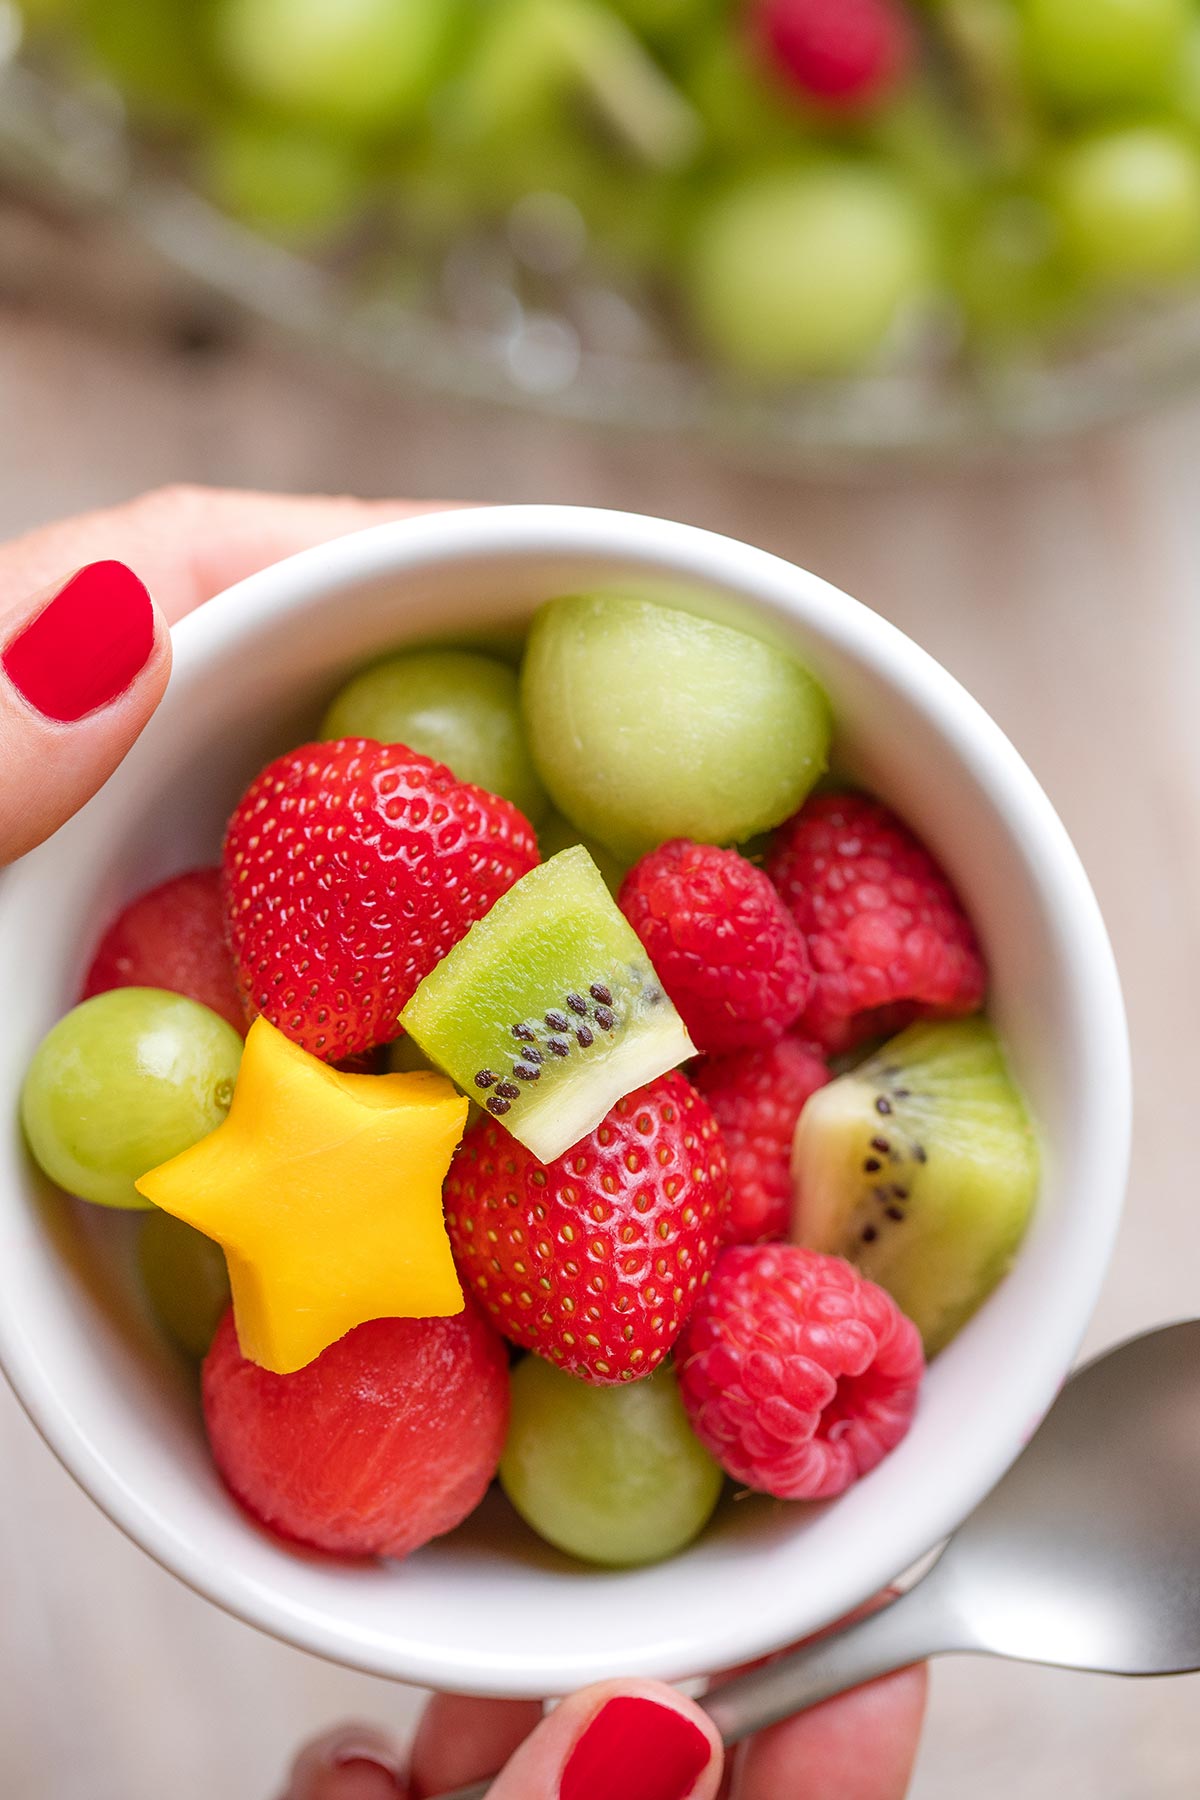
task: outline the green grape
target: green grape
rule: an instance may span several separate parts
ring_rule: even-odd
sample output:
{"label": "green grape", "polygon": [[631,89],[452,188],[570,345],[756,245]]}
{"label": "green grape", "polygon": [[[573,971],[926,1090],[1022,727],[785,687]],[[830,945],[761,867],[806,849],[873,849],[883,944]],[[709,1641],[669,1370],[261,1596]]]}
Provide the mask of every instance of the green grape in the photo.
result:
{"label": "green grape", "polygon": [[138,1243],[138,1267],[142,1282],[155,1314],[164,1330],[179,1347],[197,1359],[206,1355],[219,1322],[230,1300],[230,1284],[223,1250],[214,1241],[176,1218],[156,1209],[147,1216],[141,1228]]}
{"label": "green grape", "polygon": [[353,132],[402,129],[414,119],[443,72],[457,36],[459,8],[450,0],[219,0],[214,16],[215,45],[225,69],[249,96],[293,119]]}
{"label": "green grape", "polygon": [[726,190],[707,205],[698,220],[685,274],[688,299],[695,324],[712,349],[736,368],[750,376],[783,379],[853,371],[871,360],[907,307],[924,298],[929,289],[933,253],[931,225],[915,192],[885,167],[825,157],[805,165],[753,176]]}
{"label": "green grape", "polygon": [[501,154],[513,144],[518,145],[525,130],[542,122],[557,103],[570,78],[552,35],[544,30],[548,0],[494,0],[482,16],[481,26],[453,83],[441,123],[449,139],[461,143],[491,144]]}
{"label": "green grape", "polygon": [[529,1355],[512,1372],[512,1415],[499,1480],[510,1501],[529,1525],[552,1545],[584,1560],[610,1566],[631,1566],[660,1560],[681,1550],[698,1535],[710,1518],[722,1490],[722,1472],[691,1432],[672,1370],[666,1367],[639,1381],[597,1387],[569,1375],[537,1357]]}
{"label": "green grape", "polygon": [[218,102],[218,86],[201,30],[202,15],[192,0],[81,0],[80,24],[87,52],[104,73],[119,87],[131,111],[150,122],[177,125],[207,118]]}
{"label": "green grape", "polygon": [[813,120],[796,98],[794,89],[786,93],[767,78],[742,34],[730,31],[725,20],[714,30],[697,34],[684,56],[680,78],[685,92],[700,115],[710,158],[716,158],[722,166],[732,162],[757,165],[772,155],[789,155],[813,136]]}
{"label": "green grape", "polygon": [[1071,109],[1100,108],[1164,100],[1183,51],[1191,13],[1190,0],[1023,0],[1021,19],[1025,63],[1031,82],[1052,100]]}
{"label": "green grape", "polygon": [[319,240],[350,218],[362,201],[366,174],[354,147],[337,139],[273,121],[238,119],[226,121],[208,136],[200,152],[200,183],[221,208],[265,234],[294,244]]}
{"label": "green grape", "polygon": [[25,27],[35,33],[50,30],[56,30],[63,26],[75,23],[80,7],[80,0],[16,0],[17,10]]}
{"label": "green grape", "polygon": [[537,836],[542,862],[547,861],[564,849],[580,844],[588,851],[612,894],[616,897],[628,866],[620,861],[597,840],[583,835],[560,813],[552,811],[538,827]]}
{"label": "green grape", "polygon": [[219,1126],[228,1111],[241,1058],[242,1040],[230,1025],[199,1003],[160,989],[129,987],[105,992],[78,1005],[52,1028],[35,1053],[23,1086],[20,1111],[29,1147],[46,1176],[70,1193],[102,1205],[130,1209],[148,1207],[134,1186],[135,1179],[178,1154]]}
{"label": "green grape", "polygon": [[678,35],[691,34],[717,17],[721,20],[721,28],[728,33],[729,23],[724,13],[725,0],[613,0],[614,9],[639,33],[649,37],[670,39]]}
{"label": "green grape", "polygon": [[547,798],[526,745],[520,713],[518,677],[505,663],[465,651],[411,651],[370,667],[351,680],[332,701],[321,726],[322,738],[361,737],[401,744],[446,764],[460,780],[478,785],[511,801],[534,822],[547,811]]}
{"label": "green grape", "polygon": [[1174,112],[1195,133],[1200,133],[1200,17],[1198,15],[1190,27],[1177,68],[1173,88]]}
{"label": "green grape", "polygon": [[1044,202],[1033,194],[1013,192],[986,196],[971,211],[956,236],[949,256],[950,276],[971,328],[995,340],[1022,338],[1048,326],[1061,316],[1073,292],[1062,261],[1056,218]]}
{"label": "green grape", "polygon": [[1167,126],[1124,125],[1085,135],[1060,151],[1049,173],[1049,192],[1059,220],[1066,249],[1082,274],[1098,282],[1114,285],[1165,282],[1186,275],[1200,264],[1200,154],[1184,134]]}

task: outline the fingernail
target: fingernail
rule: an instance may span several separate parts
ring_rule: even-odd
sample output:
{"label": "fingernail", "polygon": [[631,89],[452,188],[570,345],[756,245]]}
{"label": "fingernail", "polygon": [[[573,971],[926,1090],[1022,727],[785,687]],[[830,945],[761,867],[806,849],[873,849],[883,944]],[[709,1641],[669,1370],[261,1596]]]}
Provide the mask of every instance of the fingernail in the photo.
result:
{"label": "fingernail", "polygon": [[331,1769],[336,1772],[336,1800],[394,1800],[404,1792],[400,1772],[393,1763],[381,1761],[373,1752],[364,1750],[338,1754],[331,1762]]}
{"label": "fingernail", "polygon": [[58,722],[73,722],[110,703],[126,690],[150,658],[154,644],[155,627],[153,607],[145,585],[122,563],[109,560],[91,563],[74,574],[7,646],[0,661],[8,677],[28,703],[45,717]]}
{"label": "fingernail", "polygon": [[403,1787],[403,1770],[382,1733],[363,1730],[361,1725],[335,1736],[326,1747],[326,1763],[343,1779],[338,1788],[358,1800],[358,1791],[374,1800],[374,1796],[398,1795]]}
{"label": "fingernail", "polygon": [[597,1713],[575,1745],[563,1771],[559,1791],[560,1800],[632,1800],[687,1800],[713,1753],[707,1736],[690,1720],[675,1709],[641,1697],[620,1696],[609,1701]]}

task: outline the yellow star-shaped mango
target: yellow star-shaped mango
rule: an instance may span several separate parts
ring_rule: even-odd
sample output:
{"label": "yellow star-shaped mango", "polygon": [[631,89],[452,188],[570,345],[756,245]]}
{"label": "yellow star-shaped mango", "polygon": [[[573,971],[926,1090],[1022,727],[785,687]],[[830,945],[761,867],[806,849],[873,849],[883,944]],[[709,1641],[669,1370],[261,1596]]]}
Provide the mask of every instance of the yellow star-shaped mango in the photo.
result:
{"label": "yellow star-shaped mango", "polygon": [[462,1311],[463,1300],[443,1219],[440,1189],[466,1119],[468,1103],[442,1076],[424,1072],[375,1076],[342,1073],[318,1061],[261,1017],[250,1028],[229,1115],[213,1133],[136,1182],[145,1198],[219,1242],[227,1255],[239,1343],[245,1356],[276,1374],[296,1371],[356,1325],[377,1318],[447,1316]]}

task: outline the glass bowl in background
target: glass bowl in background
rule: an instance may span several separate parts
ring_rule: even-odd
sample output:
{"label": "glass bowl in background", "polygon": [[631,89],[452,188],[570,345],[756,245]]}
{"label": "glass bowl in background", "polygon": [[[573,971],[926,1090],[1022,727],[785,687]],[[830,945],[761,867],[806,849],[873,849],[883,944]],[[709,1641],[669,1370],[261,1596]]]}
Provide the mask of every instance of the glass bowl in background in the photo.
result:
{"label": "glass bowl in background", "polygon": [[[746,19],[782,0],[447,0],[440,14],[459,13],[460,39],[427,52],[443,69],[394,139],[338,100],[314,123],[311,95],[290,92],[288,31],[261,45],[233,30],[237,77],[200,70],[180,35],[202,18],[303,19],[326,0],[0,0],[0,174],[61,206],[117,218],[169,267],[285,332],[413,387],[579,423],[694,438],[731,455],[782,466],[986,450],[1054,438],[1116,419],[1177,391],[1200,370],[1200,27],[1182,0],[1006,0],[837,0],[837,6],[893,8],[912,30],[906,73],[883,99],[862,107],[816,107],[754,65]],[[717,261],[696,249],[731,189],[809,176],[834,177],[816,264],[847,258],[837,313],[855,312],[862,293],[888,289],[856,325],[820,317],[797,340],[792,308],[774,328],[792,345],[770,347],[771,304],[747,324],[737,302],[785,281],[789,234],[728,226]],[[548,57],[546,20],[568,20],[561,55],[574,60],[573,112],[557,138],[519,103],[531,56],[487,60],[474,46],[491,21],[543,9],[528,46]],[[489,189],[479,142],[466,143],[490,106],[499,168]],[[728,32],[731,56],[703,72],[687,44]],[[1042,69],[1030,85],[1014,57],[1040,17]],[[855,182],[862,173],[903,190],[899,206],[869,190],[861,213]],[[1131,57],[1108,13],[1132,19],[1139,52]],[[422,17],[434,0],[373,0]],[[841,213],[835,182],[850,175]]]}

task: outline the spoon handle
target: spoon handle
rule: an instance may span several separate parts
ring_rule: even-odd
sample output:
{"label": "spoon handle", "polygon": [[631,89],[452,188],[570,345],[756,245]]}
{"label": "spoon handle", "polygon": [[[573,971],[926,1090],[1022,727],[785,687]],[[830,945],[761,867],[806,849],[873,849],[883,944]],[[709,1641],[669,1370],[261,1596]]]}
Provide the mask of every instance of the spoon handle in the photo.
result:
{"label": "spoon handle", "polygon": [[940,1637],[932,1587],[921,1581],[895,1600],[816,1641],[738,1677],[710,1691],[698,1702],[713,1720],[727,1746],[836,1695],[921,1660],[946,1646],[944,1634]]}
{"label": "spoon handle", "polygon": [[[732,1680],[701,1698],[698,1704],[711,1716],[727,1746],[835,1695],[920,1660],[949,1645],[938,1631],[939,1616],[932,1586],[923,1580],[893,1601],[820,1640]],[[435,1800],[486,1800],[491,1783],[486,1781],[437,1796]]]}

